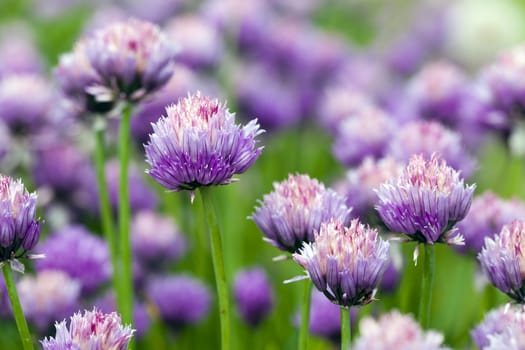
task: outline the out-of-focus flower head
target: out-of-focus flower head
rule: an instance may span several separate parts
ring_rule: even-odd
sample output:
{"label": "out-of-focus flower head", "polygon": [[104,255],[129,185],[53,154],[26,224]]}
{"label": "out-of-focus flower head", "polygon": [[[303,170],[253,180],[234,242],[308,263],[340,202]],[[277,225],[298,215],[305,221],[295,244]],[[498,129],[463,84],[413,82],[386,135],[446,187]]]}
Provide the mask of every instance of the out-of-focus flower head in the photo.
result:
{"label": "out-of-focus flower head", "polygon": [[101,238],[96,236],[81,226],[68,226],[57,231],[46,238],[38,248],[38,252],[45,254],[48,258],[37,261],[35,265],[36,270],[42,273],[47,270],[59,270],[65,273],[70,277],[75,279],[79,282],[84,294],[93,292],[103,284],[108,281],[111,275],[111,267],[107,243]]}
{"label": "out-of-focus flower head", "polygon": [[250,218],[254,221],[265,236],[264,240],[281,250],[293,253],[299,250],[304,242],[314,242],[314,232],[319,230],[322,223],[334,218],[345,224],[349,223],[351,208],[346,206],[344,198],[331,189],[327,188],[317,180],[305,175],[289,175],[288,179],[280,183],[273,183],[274,191],[265,195]]}
{"label": "out-of-focus flower head", "polygon": [[146,159],[151,168],[146,171],[155,180],[167,189],[175,191],[186,190],[192,191],[201,186],[223,185],[231,183],[233,175],[244,173],[255,161],[262,151],[263,147],[257,147],[256,137],[263,132],[255,119],[244,126],[235,124],[235,115],[229,112],[227,108],[217,100],[204,96],[198,92],[180,100],[177,104],[166,107],[166,116],[161,117],[158,122],[153,125],[154,133],[150,135],[150,141],[145,145]]}
{"label": "out-of-focus flower head", "polygon": [[0,39],[0,78],[14,74],[22,74],[29,73],[35,74],[43,72],[43,64],[42,59],[33,41],[32,36],[29,32],[27,27],[19,24],[0,29],[3,35]]}
{"label": "out-of-focus flower head", "polygon": [[25,316],[30,320],[38,327],[40,331],[46,331],[51,327],[55,320],[62,319],[69,315],[77,309],[79,305],[79,301],[81,285],[78,281],[72,278],[62,271],[56,270],[47,270],[39,272],[36,276],[25,275],[17,282],[17,288]]}
{"label": "out-of-focus flower head", "polygon": [[357,350],[388,350],[392,349],[415,350],[445,350],[449,348],[443,346],[444,336],[439,332],[432,330],[424,331],[411,315],[404,315],[395,310],[381,316],[376,320],[370,317],[364,318],[359,324],[360,336],[356,340],[353,347]]}
{"label": "out-of-focus flower head", "polygon": [[305,243],[298,253],[293,253],[293,259],[304,268],[316,288],[324,293],[326,297],[336,304],[345,308],[358,305],[365,305],[373,301],[376,290],[388,260],[389,243],[380,238],[377,231],[360,223],[358,219],[353,219],[348,227],[343,226],[342,222],[333,220],[322,223],[319,232],[315,231],[315,238],[313,243]]}
{"label": "out-of-focus flower head", "polygon": [[339,125],[335,138],[333,146],[333,152],[336,158],[343,164],[347,166],[357,166],[368,156],[379,158],[384,155],[388,144],[394,133],[395,123],[392,118],[379,108],[374,106],[369,107],[359,111],[359,114],[352,115],[344,119]]}
{"label": "out-of-focus flower head", "polygon": [[455,169],[460,170],[463,176],[467,178],[474,172],[476,164],[475,160],[470,155],[462,142],[461,135],[454,131],[448,129],[438,122],[434,121],[418,121],[406,124],[393,134],[393,138],[389,144],[387,154],[402,162],[406,162],[415,154],[421,154],[425,157],[429,157],[435,153],[439,154],[448,164]]}
{"label": "out-of-focus flower head", "polygon": [[522,350],[525,343],[525,314],[523,310],[515,312],[512,313],[513,318],[502,331],[487,335],[489,342],[487,346],[479,349],[486,350],[498,350],[502,349],[509,350]]}
{"label": "out-of-focus flower head", "polygon": [[131,235],[131,239],[134,255],[145,265],[152,267],[165,265],[175,261],[183,255],[186,249],[186,241],[173,220],[169,217],[159,215],[152,211],[141,211],[134,215],[131,225],[132,230]]}
{"label": "out-of-focus flower head", "polygon": [[499,233],[493,238],[486,237],[483,249],[478,255],[478,259],[485,274],[489,279],[491,283],[518,303],[525,304],[525,290],[523,282],[525,279],[525,221],[516,221],[504,226]]}
{"label": "out-of-focus flower head", "polygon": [[0,119],[11,129],[12,133],[23,134],[41,129],[46,123],[51,108],[56,101],[50,84],[42,77],[38,75],[25,73],[27,74],[17,74],[4,76],[0,81]]}
{"label": "out-of-focus flower head", "polygon": [[146,289],[146,295],[157,307],[162,319],[172,326],[178,329],[185,326],[196,324],[202,321],[208,314],[211,301],[211,296],[208,287],[198,280],[192,277],[183,275],[176,276],[172,276],[166,277],[157,277],[148,282]]}
{"label": "out-of-focus flower head", "polygon": [[163,23],[168,20],[181,11],[188,5],[188,0],[172,0],[168,1],[162,0],[124,0],[123,3],[127,13],[130,13],[139,18],[156,23]]}
{"label": "out-of-focus flower head", "polygon": [[105,314],[95,308],[93,311],[84,310],[84,314],[76,313],[70,318],[69,330],[65,321],[55,323],[56,330],[56,334],[55,338],[50,337],[41,341],[44,350],[86,349],[98,349],[125,350],[135,331],[128,325],[122,326],[120,317],[115,313]]}
{"label": "out-of-focus flower head", "polygon": [[421,155],[414,155],[401,175],[382,184],[376,191],[379,198],[376,208],[383,222],[391,231],[406,234],[408,239],[423,243],[432,244],[438,242],[453,244],[462,244],[462,237],[454,231],[454,225],[465,217],[471,205],[475,185],[466,185],[458,172],[452,168],[442,159],[436,155],[426,158]]}
{"label": "out-of-focus flower head", "polygon": [[391,178],[399,176],[402,173],[403,165],[391,157],[376,159],[367,156],[357,168],[348,171],[344,180],[340,181],[335,188],[337,192],[345,197],[347,206],[354,208],[352,214],[357,216],[363,221],[371,220],[370,216],[376,215],[374,208],[377,198],[374,189]]}
{"label": "out-of-focus flower head", "polygon": [[273,308],[274,300],[273,290],[264,269],[260,268],[253,268],[238,272],[235,277],[234,288],[234,295],[238,311],[243,320],[253,327],[257,326],[266,318]]}
{"label": "out-of-focus flower head", "polygon": [[[505,334],[506,329],[513,326],[516,323],[525,323],[525,318],[521,309],[521,307],[510,307],[506,306],[501,306],[496,309],[492,310],[485,315],[483,319],[470,333],[474,344],[481,350],[486,349],[489,345],[490,341],[489,337],[501,334]],[[505,349],[509,349],[506,346]]]}
{"label": "out-of-focus flower head", "polygon": [[167,37],[180,45],[180,52],[177,58],[178,61],[192,68],[201,68],[206,69],[214,66],[220,62],[224,49],[221,34],[219,33],[218,28],[208,21],[199,16],[186,14],[175,17],[168,23],[165,30]]}
{"label": "out-of-focus flower head", "polygon": [[335,343],[339,343],[341,335],[340,307],[333,303],[322,293],[316,290],[312,290],[311,299],[309,326],[309,330],[312,334],[329,340]]}
{"label": "out-of-focus flower head", "polygon": [[28,193],[21,181],[0,174],[0,248],[0,264],[10,263],[11,267],[15,270],[20,272],[24,272],[24,265],[17,260],[20,258],[35,258],[38,256],[29,253],[35,246],[39,239],[42,224],[40,220],[35,218],[36,212],[37,197],[36,193]]}
{"label": "out-of-focus flower head", "polygon": [[525,217],[525,204],[518,199],[504,200],[493,193],[489,191],[473,199],[471,209],[463,221],[459,222],[457,226],[459,232],[463,235],[465,242],[465,246],[457,246],[457,250],[464,252],[468,251],[477,254],[481,251],[485,237],[493,237],[496,233],[500,232],[503,226],[510,223],[515,220]]}

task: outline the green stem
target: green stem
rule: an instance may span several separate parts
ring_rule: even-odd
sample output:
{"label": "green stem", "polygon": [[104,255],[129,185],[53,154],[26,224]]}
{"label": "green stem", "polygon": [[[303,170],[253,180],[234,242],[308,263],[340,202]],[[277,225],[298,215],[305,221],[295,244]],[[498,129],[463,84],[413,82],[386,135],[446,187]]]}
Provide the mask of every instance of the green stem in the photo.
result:
{"label": "green stem", "polygon": [[15,284],[12,271],[10,267],[9,263],[5,262],[2,268],[6,285],[7,290],[16,324],[18,329],[24,350],[32,350],[33,348],[32,338],[31,338],[26,320],[19,300],[18,295]]}
{"label": "green stem", "polygon": [[351,342],[352,336],[351,331],[350,312],[350,308],[347,308],[341,307],[340,310],[341,333],[341,350],[350,350],[351,346]]}
{"label": "green stem", "polygon": [[304,289],[303,302],[301,308],[301,321],[299,334],[299,338],[298,349],[301,350],[306,350],[308,345],[309,326],[310,312],[310,307],[311,301],[310,303],[312,283],[309,279],[304,281],[305,284]]}
{"label": "green stem", "polygon": [[132,271],[132,265],[130,241],[130,215],[128,181],[128,171],[130,159],[130,132],[131,108],[131,104],[126,104],[123,109],[119,133],[118,152],[120,164],[119,179],[118,221],[119,225],[119,237],[118,242],[120,246],[120,266],[121,270],[119,275],[121,292],[119,303],[123,324],[132,324],[133,318],[133,294]]}
{"label": "green stem", "polygon": [[117,296],[117,301],[121,301],[120,293],[121,294],[117,276],[121,275],[120,274],[118,255],[118,246],[115,237],[115,229],[106,178],[105,173],[105,158],[104,135],[106,127],[105,121],[102,117],[97,117],[93,126],[93,130],[95,134],[96,145],[95,152],[95,162],[97,182],[102,223],[102,228],[106,241],[108,242],[113,271],[113,275],[112,279],[115,292]]}
{"label": "green stem", "polygon": [[207,187],[200,187],[199,189],[204,210],[206,214],[211,243],[211,249],[217,289],[220,317],[221,339],[221,349],[228,350],[231,348],[230,317],[230,311],[228,289],[225,270],[221,238],[212,197],[211,189]]}
{"label": "green stem", "polygon": [[424,329],[428,328],[430,320],[430,311],[434,278],[435,262],[435,244],[424,244],[425,249],[424,250],[423,273],[422,278],[421,291],[419,311],[419,321],[421,325]]}

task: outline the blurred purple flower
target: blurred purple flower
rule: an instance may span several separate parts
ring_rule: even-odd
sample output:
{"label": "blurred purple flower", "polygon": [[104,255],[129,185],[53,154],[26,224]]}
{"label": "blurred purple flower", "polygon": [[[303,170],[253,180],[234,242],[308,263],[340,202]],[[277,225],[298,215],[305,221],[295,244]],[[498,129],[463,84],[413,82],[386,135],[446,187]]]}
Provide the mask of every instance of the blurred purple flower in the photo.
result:
{"label": "blurred purple flower", "polygon": [[35,324],[41,332],[46,332],[52,325],[54,321],[62,319],[74,312],[78,308],[80,303],[79,299],[81,286],[79,282],[72,278],[62,271],[56,270],[46,270],[40,272],[35,276],[24,275],[17,283],[17,288],[21,304],[23,308],[25,316]]}
{"label": "blurred purple flower", "polygon": [[196,324],[202,321],[208,314],[211,301],[211,295],[209,289],[200,281],[192,277],[183,275],[176,276],[172,276],[166,277],[157,277],[151,280],[146,288],[146,294],[151,301],[155,304],[162,319],[177,329],[186,326]]}
{"label": "blurred purple flower", "polygon": [[340,123],[337,131],[332,149],[335,156],[343,165],[350,166],[357,166],[368,156],[379,158],[384,155],[388,144],[394,133],[395,123],[392,118],[379,108],[371,106],[369,108],[365,108],[357,113],[346,118]]}
{"label": "blurred purple flower", "polygon": [[186,249],[186,241],[173,220],[169,217],[162,216],[152,211],[141,211],[134,215],[131,225],[132,230],[131,235],[131,239],[134,256],[138,258],[142,263],[150,267],[155,267],[165,265],[173,262],[179,259],[184,253]]}
{"label": "blurred purple flower", "polygon": [[353,219],[349,227],[343,226],[342,222],[333,220],[322,223],[319,232],[315,231],[315,238],[313,243],[305,243],[298,253],[293,253],[293,259],[304,268],[315,287],[334,303],[342,307],[347,307],[359,305],[365,305],[373,301],[375,292],[387,263],[389,243],[380,238],[377,231],[360,223],[358,219]]}
{"label": "blurred purple flower", "polygon": [[311,334],[327,339],[335,343],[339,343],[341,335],[340,307],[332,302],[322,293],[316,290],[312,290],[311,299],[309,326],[309,330]]}
{"label": "blurred purple flower", "polygon": [[65,273],[72,278],[76,279],[80,284],[83,294],[92,293],[110,278],[112,270],[109,257],[109,253],[107,243],[101,238],[96,236],[81,226],[68,226],[52,234],[46,238],[38,248],[38,252],[45,254],[48,258],[39,260],[34,264],[37,271],[42,272],[46,270],[59,270]]}
{"label": "blurred purple flower", "polygon": [[525,222],[521,221],[514,221],[508,225],[503,226],[499,234],[492,238],[486,237],[483,249],[478,255],[478,259],[484,273],[489,279],[491,283],[518,303],[525,304],[525,293],[523,285],[525,278]]}
{"label": "blurred purple flower", "polygon": [[444,336],[436,331],[430,330],[424,331],[411,315],[404,315],[395,310],[381,316],[376,320],[368,316],[359,323],[360,335],[355,341],[353,349],[360,350],[389,350],[393,349],[416,350],[445,350],[450,348],[442,346],[444,340]]}
{"label": "blurred purple flower", "polygon": [[261,268],[253,268],[238,272],[235,277],[234,288],[235,301],[241,318],[251,326],[256,327],[266,318],[273,308],[274,300],[273,290],[265,270]]}
{"label": "blurred purple flower", "polygon": [[349,223],[351,209],[346,206],[343,198],[332,190],[327,188],[316,179],[312,179],[307,175],[289,175],[288,179],[280,183],[273,183],[274,191],[263,196],[263,201],[259,201],[260,206],[255,208],[255,212],[250,217],[256,224],[265,236],[264,240],[281,250],[293,253],[302,247],[303,242],[314,242],[314,232],[318,230],[323,222],[328,221],[333,218],[340,220],[345,224]]}
{"label": "blurred purple flower", "polygon": [[250,121],[247,125],[243,126],[235,124],[235,115],[227,110],[225,106],[219,102],[197,93],[179,101],[176,105],[167,106],[166,110],[167,116],[163,117],[153,125],[154,132],[150,137],[149,143],[145,145],[147,162],[152,167],[146,172],[163,186],[173,191],[188,190],[192,191],[201,186],[222,185],[231,183],[233,175],[245,172],[255,161],[262,151],[263,147],[256,147],[257,142],[254,138],[263,132],[255,120]]}
{"label": "blurred purple flower", "polygon": [[43,64],[42,59],[33,41],[31,34],[26,26],[16,24],[16,25],[1,29],[3,35],[0,41],[0,78],[10,75],[17,74],[24,74],[28,73],[33,74],[42,73],[43,69]]}
{"label": "blurred purple flower", "polygon": [[483,319],[470,333],[474,344],[481,350],[486,349],[489,345],[490,341],[489,336],[493,336],[498,334],[502,334],[508,328],[518,321],[524,324],[525,320],[521,307],[513,307],[509,308],[506,306],[501,306],[496,309],[492,310],[486,314]]}
{"label": "blurred purple flower", "polygon": [[92,311],[85,310],[83,315],[80,313],[75,313],[71,318],[69,330],[65,320],[55,324],[56,330],[56,334],[55,338],[46,338],[41,341],[44,350],[94,349],[100,349],[123,350],[127,349],[129,341],[132,337],[134,332],[129,325],[123,327],[120,317],[115,313],[105,314],[95,309]]}
{"label": "blurred purple flower", "polygon": [[166,25],[165,31],[168,38],[180,45],[180,52],[176,60],[192,68],[202,68],[204,69],[212,67],[219,63],[222,57],[224,48],[221,35],[216,27],[211,23],[205,19],[196,15],[190,15],[186,14],[175,17]]}
{"label": "blurred purple flower", "polygon": [[405,234],[409,239],[422,243],[432,244],[438,242],[461,244],[463,239],[460,234],[455,234],[454,225],[465,217],[471,205],[475,185],[465,186],[458,172],[451,168],[439,156],[433,155],[428,159],[421,155],[414,155],[401,175],[383,184],[376,190],[379,198],[376,208],[385,225],[392,231]]}
{"label": "blurred purple flower", "polygon": [[450,166],[457,170],[461,170],[463,177],[467,178],[472,175],[476,167],[476,161],[468,152],[464,146],[460,134],[445,127],[437,121],[416,121],[405,125],[395,132],[388,148],[387,154],[403,162],[407,162],[413,154],[421,154],[425,157],[429,157],[435,153],[439,154]]}
{"label": "blurred purple flower", "polygon": [[125,0],[120,2],[126,7],[126,13],[130,13],[139,18],[156,23],[163,23],[185,8],[188,2],[187,0],[172,0],[168,1],[162,0]]}

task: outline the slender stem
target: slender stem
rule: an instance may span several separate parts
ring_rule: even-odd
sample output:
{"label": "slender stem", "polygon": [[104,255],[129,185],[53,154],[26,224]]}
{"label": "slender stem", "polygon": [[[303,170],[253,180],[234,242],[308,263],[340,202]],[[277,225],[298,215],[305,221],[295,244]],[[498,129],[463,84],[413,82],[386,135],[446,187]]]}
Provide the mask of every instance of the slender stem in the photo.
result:
{"label": "slender stem", "polygon": [[24,350],[32,350],[33,348],[32,338],[31,338],[26,320],[19,300],[17,291],[13,276],[12,271],[9,264],[5,263],[2,268],[7,290],[16,324],[18,329]]}
{"label": "slender stem", "polygon": [[231,348],[230,317],[230,312],[228,288],[225,271],[223,254],[221,238],[212,197],[211,189],[207,187],[200,187],[199,189],[204,210],[206,214],[211,243],[211,249],[217,289],[220,317],[221,339],[221,349],[228,350]]}
{"label": "slender stem", "polygon": [[419,309],[419,321],[421,325],[424,329],[428,328],[430,320],[430,311],[434,278],[435,262],[435,244],[424,244],[425,248],[424,251],[423,272],[421,288],[420,304]]}
{"label": "slender stem", "polygon": [[306,350],[308,345],[309,326],[310,312],[310,305],[312,282],[309,280],[305,280],[304,290],[303,301],[301,308],[301,321],[299,334],[299,338],[298,349],[301,350]]}
{"label": "slender stem", "polygon": [[351,331],[350,312],[350,308],[347,308],[341,307],[340,310],[341,333],[341,350],[350,350],[351,346],[351,342],[352,336]]}
{"label": "slender stem", "polygon": [[123,109],[119,133],[118,153],[120,162],[119,181],[118,219],[119,227],[119,237],[118,242],[120,246],[120,266],[121,270],[119,275],[121,292],[119,304],[121,308],[122,319],[124,324],[132,324],[133,306],[132,262],[131,256],[130,237],[130,215],[128,181],[128,170],[130,158],[130,132],[131,108],[131,104],[126,104]]}
{"label": "slender stem", "polygon": [[113,285],[117,298],[118,302],[122,300],[118,281],[118,277],[120,274],[118,255],[118,247],[115,235],[115,231],[109,194],[105,173],[105,157],[104,132],[106,127],[105,120],[98,116],[93,126],[96,141],[95,158],[95,162],[97,182],[102,223],[102,229],[106,240],[109,246],[113,272]]}

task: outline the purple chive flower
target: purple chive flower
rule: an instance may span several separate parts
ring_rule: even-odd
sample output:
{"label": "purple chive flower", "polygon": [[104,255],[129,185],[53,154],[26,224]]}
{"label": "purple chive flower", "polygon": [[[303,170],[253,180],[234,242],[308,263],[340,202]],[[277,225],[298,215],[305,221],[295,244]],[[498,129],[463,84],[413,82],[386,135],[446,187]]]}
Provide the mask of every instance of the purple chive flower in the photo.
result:
{"label": "purple chive flower", "polygon": [[223,185],[233,182],[232,176],[246,171],[255,161],[262,151],[263,147],[256,147],[257,142],[254,138],[263,132],[255,120],[250,121],[245,127],[235,124],[235,115],[227,110],[226,106],[217,101],[202,95],[198,92],[166,108],[167,115],[160,118],[158,122],[153,125],[154,132],[150,137],[149,143],[145,146],[147,163],[152,167],[146,172],[163,186],[173,191],[188,190],[192,191],[200,186]]}
{"label": "purple chive flower", "polygon": [[288,179],[280,183],[273,183],[274,191],[264,196],[250,218],[254,221],[265,236],[265,240],[279,249],[293,253],[302,247],[303,242],[314,242],[314,231],[318,230],[323,222],[336,218],[345,224],[349,223],[351,209],[346,206],[343,198],[332,190],[327,188],[321,183],[315,179],[311,179],[308,175],[301,175],[289,175]]}
{"label": "purple chive flower", "polygon": [[[54,102],[55,102],[52,89],[49,83],[41,77],[33,74],[19,74],[6,76],[0,80],[0,118],[9,126],[13,133],[25,133],[41,129],[44,124]],[[26,98],[31,95],[30,99]]]}
{"label": "purple chive flower", "polygon": [[316,290],[312,290],[311,299],[311,304],[309,324],[309,330],[312,334],[329,340],[335,343],[339,343],[341,335],[340,307],[331,302],[324,294]]}
{"label": "purple chive flower", "polygon": [[525,343],[525,315],[522,309],[521,312],[515,312],[513,316],[513,320],[508,325],[501,333],[497,333],[489,335],[488,334],[489,344],[485,347],[481,350],[522,350]]}
{"label": "purple chive flower", "polygon": [[260,268],[254,268],[247,270],[241,271],[235,276],[234,291],[235,299],[240,316],[245,321],[252,327],[256,327],[266,318],[273,308],[274,300],[273,290],[264,269]]}
{"label": "purple chive flower", "polygon": [[439,153],[444,160],[453,168],[461,171],[463,176],[467,178],[474,172],[476,164],[475,160],[469,155],[464,146],[460,134],[454,131],[448,129],[438,122],[434,121],[416,121],[405,125],[396,132],[389,145],[387,154],[403,162],[407,162],[413,154],[421,154],[428,158],[434,153]]}
{"label": "purple chive flower", "polygon": [[83,315],[80,313],[75,313],[70,319],[69,330],[65,320],[55,324],[56,330],[56,334],[55,338],[46,338],[41,341],[44,350],[92,349],[100,349],[123,350],[127,349],[128,344],[134,333],[130,326],[122,326],[120,317],[115,313],[105,314],[95,309],[92,311],[85,310]]}
{"label": "purple chive flower", "polygon": [[454,225],[465,217],[471,205],[475,185],[465,186],[458,172],[451,168],[438,155],[432,155],[428,160],[421,155],[414,155],[400,176],[383,184],[376,190],[379,200],[376,209],[385,225],[392,231],[405,234],[410,239],[418,242],[431,244],[439,242],[462,244],[462,235],[454,235]]}
{"label": "purple chive flower", "polygon": [[347,118],[341,122],[335,136],[335,140],[332,148],[335,156],[343,165],[350,166],[357,166],[368,156],[379,158],[385,154],[386,148],[393,134],[395,127],[395,123],[390,116],[377,107],[372,106],[364,109],[357,114]]}
{"label": "purple chive flower", "polygon": [[379,288],[380,293],[392,293],[396,290],[399,285],[403,268],[403,264],[402,255],[400,251],[399,246],[391,245],[390,248],[389,259],[381,280]]}
{"label": "purple chive flower", "polygon": [[416,350],[444,350],[449,348],[442,346],[444,337],[441,333],[431,330],[424,331],[411,315],[404,315],[395,310],[389,313],[381,315],[377,321],[370,317],[364,318],[360,323],[360,336],[356,340],[353,349],[360,350],[388,350],[393,349]]}
{"label": "purple chive flower", "polygon": [[131,239],[134,256],[138,258],[145,265],[154,267],[164,265],[175,261],[183,255],[186,249],[186,241],[180,232],[174,221],[170,218],[159,215],[151,211],[140,211],[134,217],[131,226],[132,228]]}
{"label": "purple chive flower", "polygon": [[367,304],[374,300],[375,293],[388,260],[389,243],[380,238],[377,231],[360,223],[358,219],[351,220],[350,227],[345,227],[341,221],[322,222],[319,232],[315,231],[315,241],[311,243],[305,243],[298,253],[293,253],[293,259],[306,270],[315,287],[334,303],[342,307],[347,307]]}
{"label": "purple chive flower", "polygon": [[39,219],[35,219],[36,211],[37,197],[36,193],[28,193],[21,181],[0,174],[0,248],[0,264],[10,263],[11,267],[15,270],[20,272],[24,272],[24,265],[17,260],[20,258],[33,258],[38,257],[27,253],[34,248],[40,236],[41,227],[41,223]]}
{"label": "purple chive flower", "polygon": [[198,280],[189,276],[179,275],[180,276],[159,277],[152,279],[146,289],[146,294],[149,298],[157,307],[162,319],[177,329],[189,325],[197,324],[203,320],[208,314],[211,301],[211,296],[208,287]]}
{"label": "purple chive flower", "polygon": [[485,274],[488,277],[492,284],[517,302],[522,304],[525,303],[525,288],[523,282],[525,278],[525,222],[521,221],[513,221],[511,224],[503,226],[502,230],[493,238],[485,238],[485,243],[483,249],[478,255],[478,259]]}
{"label": "purple chive flower", "polygon": [[418,74],[409,81],[407,89],[407,98],[412,106],[415,114],[420,116],[425,119],[437,120],[449,126],[456,126],[460,121],[458,118],[461,106],[467,87],[466,77],[460,69],[451,63],[444,61],[436,61],[428,64],[422,67]]}
{"label": "purple chive flower", "polygon": [[79,299],[81,286],[78,281],[70,277],[62,271],[54,270],[46,270],[39,273],[35,276],[24,275],[17,284],[17,288],[21,304],[23,308],[25,316],[30,320],[42,331],[47,331],[52,325],[55,320],[62,319],[69,315],[77,309],[79,305]]}
{"label": "purple chive flower", "polygon": [[477,325],[471,332],[472,339],[476,346],[481,350],[486,349],[490,342],[489,336],[493,336],[498,334],[502,334],[506,329],[510,327],[516,322],[525,322],[525,318],[520,307],[509,307],[505,305],[491,311],[486,314],[480,324]]}
{"label": "purple chive flower", "polygon": [[221,36],[217,28],[208,21],[201,17],[194,15],[181,15],[172,19],[167,25],[165,30],[168,37],[180,45],[180,53],[177,58],[178,61],[191,67],[198,68],[207,68],[215,66],[221,59],[223,52],[223,45]]}
{"label": "purple chive flower", "polygon": [[465,239],[465,245],[455,247],[461,252],[471,252],[477,255],[482,249],[485,237],[493,237],[496,233],[500,232],[503,226],[510,223],[514,220],[525,217],[525,204],[518,199],[504,200],[497,196],[491,192],[487,192],[474,198],[472,204],[471,209],[463,221],[458,223],[457,227]]}
{"label": "purple chive flower", "polygon": [[13,74],[32,73],[41,73],[43,70],[43,63],[40,54],[33,41],[29,28],[17,24],[8,28],[2,27],[1,31],[3,35],[0,39],[0,78]]}
{"label": "purple chive flower", "polygon": [[108,281],[111,275],[111,267],[107,243],[99,237],[94,235],[82,226],[70,226],[63,228],[47,237],[38,248],[38,252],[45,254],[49,258],[36,261],[35,267],[40,274],[46,270],[58,270],[62,271],[79,282],[84,294],[93,292],[104,283]]}
{"label": "purple chive flower", "polygon": [[349,170],[346,175],[346,178],[339,183],[336,188],[337,192],[345,197],[347,206],[353,208],[352,214],[357,216],[362,220],[368,220],[369,216],[375,214],[374,206],[377,196],[374,189],[391,178],[401,175],[403,166],[392,157],[383,158],[377,160],[368,156],[357,168]]}

